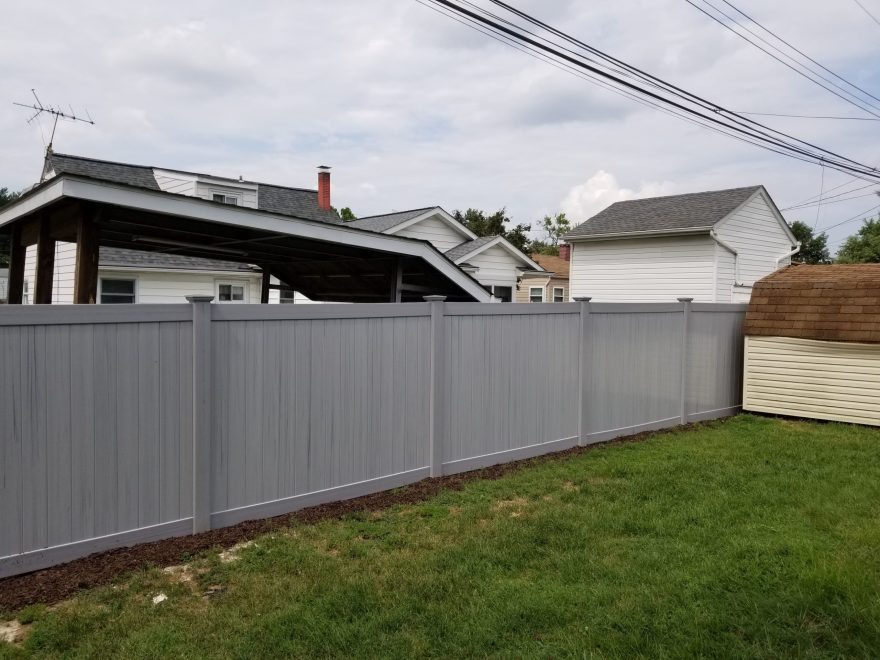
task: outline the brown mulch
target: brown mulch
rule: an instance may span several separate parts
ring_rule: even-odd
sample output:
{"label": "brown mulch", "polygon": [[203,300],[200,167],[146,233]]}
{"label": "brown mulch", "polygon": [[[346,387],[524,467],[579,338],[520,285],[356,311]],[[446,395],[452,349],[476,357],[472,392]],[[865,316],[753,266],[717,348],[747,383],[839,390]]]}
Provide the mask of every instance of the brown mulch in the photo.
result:
{"label": "brown mulch", "polygon": [[496,465],[469,472],[423,480],[401,488],[307,508],[277,517],[243,522],[232,526],[188,536],[172,538],[97,553],[67,563],[26,574],[0,579],[0,612],[11,612],[35,603],[52,604],[73,596],[77,591],[110,583],[124,575],[149,566],[166,566],[184,563],[198,553],[214,548],[226,548],[295,523],[311,523],[343,517],[352,513],[375,511],[397,505],[422,502],[446,490],[459,490],[468,482],[484,479],[496,479],[529,466],[563,459],[591,451],[598,446],[636,442],[655,436],[683,430],[701,428],[706,424],[696,423],[614,439],[608,442],[574,448],[533,458]]}

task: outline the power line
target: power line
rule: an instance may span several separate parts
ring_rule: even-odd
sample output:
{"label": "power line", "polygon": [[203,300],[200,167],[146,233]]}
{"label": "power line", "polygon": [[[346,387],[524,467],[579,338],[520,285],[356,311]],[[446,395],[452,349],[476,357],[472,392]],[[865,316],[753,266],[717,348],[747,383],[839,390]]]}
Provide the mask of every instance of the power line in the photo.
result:
{"label": "power line", "polygon": [[604,79],[615,87],[678,113],[686,113],[714,130],[748,141],[754,145],[800,160],[817,164],[822,163],[833,169],[872,179],[880,179],[880,173],[874,168],[741,116],[636,68],[570,36],[499,0],[492,0],[493,4],[502,8],[616,66],[645,81],[649,81],[656,91],[650,90],[607,70],[607,65],[585,61],[585,57],[568,49],[568,53],[561,52],[559,44],[544,37],[531,38],[527,30],[508,21],[507,25],[448,0],[428,0],[431,4],[440,7],[519,44],[532,51],[541,51],[541,54]]}
{"label": "power line", "polygon": [[824,198],[814,202],[786,208],[786,211],[805,209],[823,205],[826,204],[831,204],[844,202],[876,195],[876,191],[868,193],[835,199],[828,201],[831,198]]}
{"label": "power line", "polygon": [[880,20],[861,3],[860,0],[853,0],[879,27],[880,25]]}
{"label": "power line", "polygon": [[807,115],[776,113],[739,111],[735,111],[739,114],[754,116],[765,116],[791,118],[816,119],[843,120],[866,121],[880,121],[879,117],[863,117],[819,115]]}
{"label": "power line", "polygon": [[[852,176],[849,180],[842,183],[829,189],[825,192],[830,192],[863,180]],[[814,201],[821,195],[813,195],[781,210],[785,210],[794,208],[808,202]],[[870,187],[876,186],[878,184],[872,182],[866,185],[846,191],[844,191],[833,197],[858,191]],[[827,197],[824,199],[829,199],[832,197]]]}
{"label": "power line", "polygon": [[837,223],[823,229],[818,235],[820,236],[835,228],[856,220],[863,219],[867,219],[872,214],[880,209],[880,204],[843,221]]}
{"label": "power line", "polygon": [[[842,192],[835,195],[831,195],[814,200],[797,204],[780,209],[782,211],[790,210],[809,207],[824,203],[836,203],[828,201],[869,187],[876,187],[877,184],[872,183],[852,190]],[[869,196],[876,193],[870,193],[837,199],[837,201],[845,201]]]}

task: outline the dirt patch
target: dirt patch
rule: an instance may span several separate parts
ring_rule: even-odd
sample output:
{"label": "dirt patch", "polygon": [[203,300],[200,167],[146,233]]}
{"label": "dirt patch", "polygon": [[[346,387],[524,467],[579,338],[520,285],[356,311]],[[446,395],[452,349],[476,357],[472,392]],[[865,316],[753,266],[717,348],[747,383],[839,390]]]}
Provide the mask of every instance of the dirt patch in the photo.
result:
{"label": "dirt patch", "polygon": [[0,622],[0,642],[5,642],[17,646],[23,643],[30,631],[31,625],[22,624],[16,620],[10,620],[12,621]]}
{"label": "dirt patch", "polygon": [[567,492],[577,492],[581,489],[579,486],[570,481],[563,482],[563,490]]}
{"label": "dirt patch", "polygon": [[219,553],[219,560],[223,563],[230,563],[236,561],[240,558],[240,552],[242,549],[256,545],[255,541],[248,541],[239,543]]}
{"label": "dirt patch", "polygon": [[497,479],[527,467],[560,460],[588,452],[603,445],[630,443],[669,433],[705,428],[706,424],[698,423],[615,439],[607,443],[578,447],[534,458],[501,464],[470,472],[423,480],[405,487],[352,499],[315,506],[277,517],[243,522],[236,525],[188,536],[168,539],[98,553],[64,564],[27,574],[0,579],[0,611],[14,611],[35,603],[52,604],[70,597],[80,590],[111,583],[134,571],[151,566],[166,566],[183,564],[194,555],[213,548],[230,548],[272,531],[287,527],[293,523],[311,523],[338,518],[354,513],[372,512],[397,505],[413,505],[429,499],[446,490],[459,490],[472,480]]}

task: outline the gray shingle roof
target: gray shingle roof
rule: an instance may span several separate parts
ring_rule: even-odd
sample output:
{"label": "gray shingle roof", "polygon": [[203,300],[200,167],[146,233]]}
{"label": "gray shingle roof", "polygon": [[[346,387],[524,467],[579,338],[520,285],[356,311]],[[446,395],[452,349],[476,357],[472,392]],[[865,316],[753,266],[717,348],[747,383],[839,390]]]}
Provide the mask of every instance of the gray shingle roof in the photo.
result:
{"label": "gray shingle roof", "polygon": [[704,229],[708,230],[752,196],[762,186],[753,186],[740,188],[616,202],[599,213],[576,227],[566,235],[566,239],[604,235],[694,229]]}
{"label": "gray shingle roof", "polygon": [[[153,190],[160,190],[153,173],[153,167],[113,162],[62,154],[50,153],[47,157],[46,170],[52,170],[57,174],[68,173]],[[313,190],[287,187],[255,182],[245,182],[258,185],[258,209],[272,213],[331,223],[339,223],[340,219],[334,210],[323,210],[318,207],[317,191]],[[213,175],[186,172],[184,173],[219,178]]]}
{"label": "gray shingle roof", "polygon": [[392,228],[437,207],[426,207],[423,208],[366,217],[346,223],[346,226],[380,233]]}
{"label": "gray shingle roof", "polygon": [[494,240],[499,236],[487,236],[479,237],[473,240],[466,241],[452,248],[445,253],[445,256],[454,261],[467,255],[486,244]]}
{"label": "gray shingle roof", "polygon": [[156,252],[150,252],[102,246],[99,250],[99,266],[106,267],[123,267],[153,269],[255,272],[254,267],[241,263]]}

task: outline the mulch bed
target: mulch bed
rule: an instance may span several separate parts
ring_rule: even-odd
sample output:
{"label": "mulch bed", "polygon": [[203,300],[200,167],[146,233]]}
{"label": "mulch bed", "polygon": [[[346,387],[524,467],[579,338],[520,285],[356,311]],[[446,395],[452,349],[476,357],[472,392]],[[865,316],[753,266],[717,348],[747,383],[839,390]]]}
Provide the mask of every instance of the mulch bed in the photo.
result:
{"label": "mulch bed", "polygon": [[654,436],[680,430],[702,428],[703,424],[698,423],[619,438],[608,442],[574,448],[537,457],[497,465],[469,472],[423,480],[401,488],[302,509],[289,514],[266,519],[247,521],[232,526],[183,537],[171,538],[93,554],[67,563],[26,574],[0,579],[0,612],[11,612],[35,603],[51,604],[70,598],[79,590],[108,584],[131,572],[150,566],[166,566],[184,563],[195,554],[214,548],[226,548],[295,523],[315,523],[323,520],[340,518],[353,513],[375,511],[398,505],[419,503],[447,490],[458,490],[471,481],[498,478],[532,465],[561,460],[590,451],[601,445],[636,442]]}

